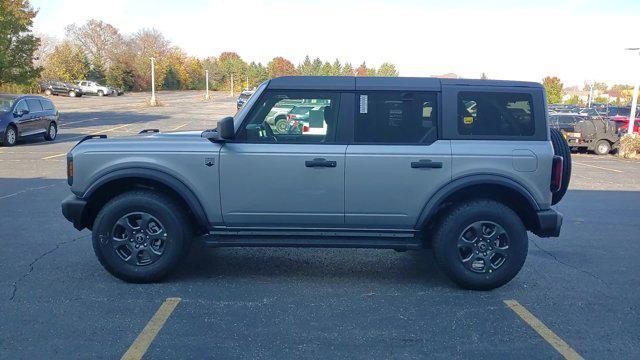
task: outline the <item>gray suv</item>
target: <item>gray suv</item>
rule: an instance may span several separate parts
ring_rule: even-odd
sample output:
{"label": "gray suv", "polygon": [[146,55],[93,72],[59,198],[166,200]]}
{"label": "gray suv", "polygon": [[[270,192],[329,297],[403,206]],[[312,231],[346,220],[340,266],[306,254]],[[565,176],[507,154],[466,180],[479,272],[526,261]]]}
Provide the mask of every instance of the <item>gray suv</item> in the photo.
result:
{"label": "gray suv", "polygon": [[[107,139],[105,135],[87,137],[72,149],[67,155],[68,181],[73,194],[62,202],[62,213],[78,229],[91,228],[95,253],[103,266],[114,276],[130,282],[154,282],[171,272],[185,256],[194,237],[213,247],[265,246],[410,249],[432,248],[437,264],[447,276],[464,288],[485,290],[504,285],[517,274],[525,262],[528,246],[527,230],[541,237],[558,237],[563,216],[550,207],[561,199],[568,186],[571,166],[569,149],[561,135],[547,126],[546,95],[541,84],[524,82],[420,78],[316,77],[281,77],[264,82],[235,116],[221,119],[214,131],[163,133],[151,129],[136,136]],[[303,126],[274,127],[268,120],[272,110],[286,103],[302,103],[310,105]]]}

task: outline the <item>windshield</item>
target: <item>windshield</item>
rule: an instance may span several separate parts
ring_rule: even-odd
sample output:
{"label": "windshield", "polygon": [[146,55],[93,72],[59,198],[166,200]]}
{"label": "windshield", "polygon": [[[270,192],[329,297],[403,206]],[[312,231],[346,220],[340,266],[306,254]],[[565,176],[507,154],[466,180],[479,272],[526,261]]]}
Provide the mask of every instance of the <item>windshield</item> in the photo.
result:
{"label": "windshield", "polygon": [[12,107],[15,100],[14,98],[0,98],[0,112],[6,112],[10,111]]}

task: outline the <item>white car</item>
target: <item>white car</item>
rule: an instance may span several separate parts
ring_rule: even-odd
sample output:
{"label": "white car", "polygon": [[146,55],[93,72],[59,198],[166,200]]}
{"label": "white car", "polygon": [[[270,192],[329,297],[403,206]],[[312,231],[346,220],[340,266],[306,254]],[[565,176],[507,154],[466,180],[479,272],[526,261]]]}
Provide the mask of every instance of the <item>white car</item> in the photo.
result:
{"label": "white car", "polygon": [[77,82],[77,84],[82,90],[84,94],[91,94],[99,96],[105,96],[113,94],[113,90],[110,87],[101,85],[93,81],[82,80]]}

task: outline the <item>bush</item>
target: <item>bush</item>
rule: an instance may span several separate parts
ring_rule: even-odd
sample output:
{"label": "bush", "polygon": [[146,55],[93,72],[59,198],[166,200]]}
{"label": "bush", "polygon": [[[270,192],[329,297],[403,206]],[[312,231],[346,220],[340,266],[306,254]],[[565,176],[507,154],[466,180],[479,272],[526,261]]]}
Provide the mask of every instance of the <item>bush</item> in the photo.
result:
{"label": "bush", "polygon": [[620,140],[619,156],[626,158],[640,158],[640,134],[631,134],[633,135],[625,134]]}

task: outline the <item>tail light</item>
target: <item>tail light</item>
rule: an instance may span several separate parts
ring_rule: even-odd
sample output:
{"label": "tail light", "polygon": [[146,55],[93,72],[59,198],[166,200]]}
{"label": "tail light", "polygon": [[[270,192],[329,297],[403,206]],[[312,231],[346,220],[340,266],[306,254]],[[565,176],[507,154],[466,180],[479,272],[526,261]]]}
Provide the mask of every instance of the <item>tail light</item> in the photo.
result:
{"label": "tail light", "polygon": [[309,127],[308,125],[303,125],[303,132],[308,132],[310,128]]}
{"label": "tail light", "polygon": [[552,192],[556,192],[560,190],[562,182],[563,176],[563,158],[560,156],[553,156],[551,180],[550,189]]}

